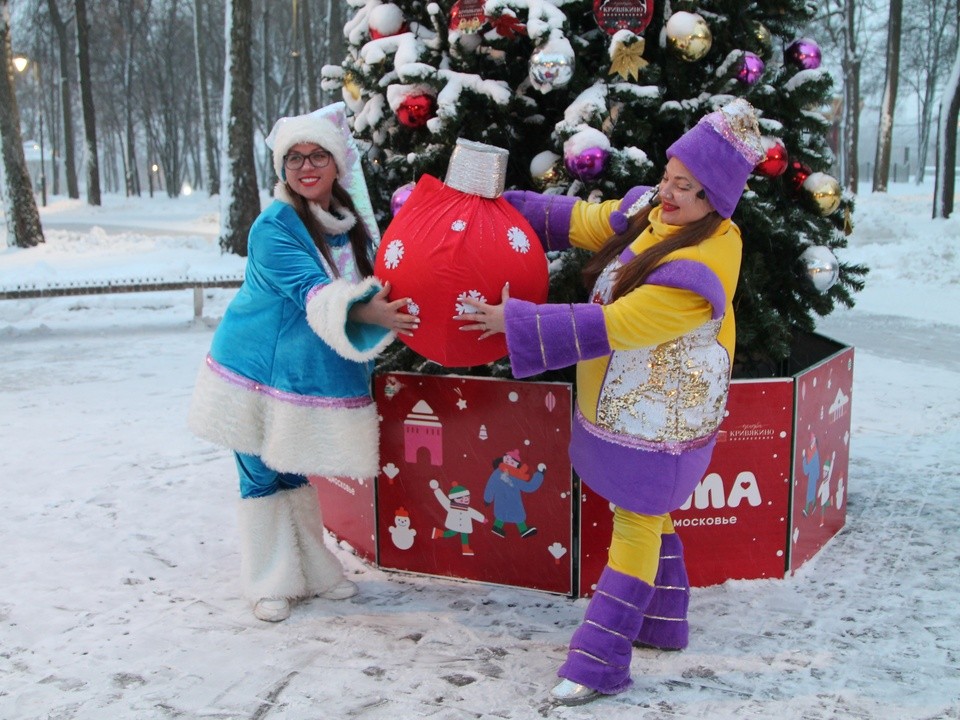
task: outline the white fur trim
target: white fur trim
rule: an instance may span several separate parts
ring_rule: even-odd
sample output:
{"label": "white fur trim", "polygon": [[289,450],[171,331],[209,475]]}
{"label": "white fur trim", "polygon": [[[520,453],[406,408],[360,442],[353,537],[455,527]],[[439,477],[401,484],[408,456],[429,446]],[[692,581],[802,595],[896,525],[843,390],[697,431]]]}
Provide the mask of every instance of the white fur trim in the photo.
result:
{"label": "white fur trim", "polygon": [[[348,208],[339,205],[335,205],[332,200],[331,205],[332,212],[325,211],[320,205],[312,202],[307,202],[307,206],[312,214],[317,220],[326,234],[335,235],[348,232],[356,223],[357,218]],[[274,189],[274,198],[295,207],[289,187],[284,181],[278,181]]]}
{"label": "white fur trim", "polygon": [[320,116],[315,113],[281,118],[275,125],[268,138],[268,145],[272,148],[274,166],[277,177],[283,177],[283,158],[292,146],[302,143],[312,143],[320,146],[331,154],[340,175],[344,176],[350,171],[346,158],[347,154],[346,141],[342,133],[331,120]]}
{"label": "white fur trim", "polygon": [[302,565],[295,524],[290,504],[284,496],[289,490],[264,497],[241,499],[238,505],[238,530],[240,542],[241,567],[240,574],[243,594],[254,604],[261,598],[282,598],[293,599],[305,597],[307,593],[307,585]]}
{"label": "white fur trim", "polygon": [[319,595],[336,587],[344,578],[342,565],[333,553],[327,548],[321,510],[316,489],[310,485],[292,490],[285,491],[281,494],[289,504],[297,535],[307,596]]}
{"label": "white fur trim", "polygon": [[296,405],[230,383],[212,370],[204,362],[198,375],[188,418],[189,427],[198,436],[217,445],[239,452],[260,456],[268,466],[279,471],[308,475],[321,475],[374,478],[379,470],[379,427],[376,406],[372,404],[361,408],[321,408]]}
{"label": "white fur trim", "polygon": [[393,341],[396,334],[389,332],[371,348],[358,348],[348,336],[347,331],[349,309],[356,301],[370,293],[371,289],[380,290],[380,284],[375,277],[369,277],[358,283],[353,283],[344,279],[335,280],[320,290],[310,298],[306,308],[308,323],[314,331],[342,357],[359,362],[364,362],[374,358]]}

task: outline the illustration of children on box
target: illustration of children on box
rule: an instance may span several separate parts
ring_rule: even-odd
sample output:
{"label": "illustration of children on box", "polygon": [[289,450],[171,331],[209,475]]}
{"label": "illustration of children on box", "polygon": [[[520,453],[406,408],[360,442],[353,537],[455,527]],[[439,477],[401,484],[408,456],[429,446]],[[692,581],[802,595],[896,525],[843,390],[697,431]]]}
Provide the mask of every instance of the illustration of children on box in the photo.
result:
{"label": "illustration of children on box", "polygon": [[432,539],[460,536],[461,551],[464,556],[473,556],[474,552],[469,545],[469,536],[473,531],[473,521],[485,524],[487,520],[483,514],[474,508],[470,507],[470,490],[460,485],[455,485],[445,494],[437,480],[431,478],[429,485],[438,501],[447,513],[445,521],[445,530],[433,528]]}
{"label": "illustration of children on box", "polygon": [[821,466],[819,446],[815,433],[810,433],[810,445],[802,450],[802,470],[807,479],[805,505],[802,512],[804,516],[809,516],[815,509],[821,474]]}
{"label": "illustration of children on box", "polygon": [[519,450],[512,450],[493,460],[493,471],[489,477],[484,492],[484,504],[493,504],[494,523],[491,531],[500,537],[506,537],[505,523],[516,524],[521,537],[525,538],[536,534],[538,528],[526,526],[526,515],[522,494],[535,492],[543,484],[546,465],[541,463],[537,466],[537,470],[532,476],[528,465],[521,463]]}

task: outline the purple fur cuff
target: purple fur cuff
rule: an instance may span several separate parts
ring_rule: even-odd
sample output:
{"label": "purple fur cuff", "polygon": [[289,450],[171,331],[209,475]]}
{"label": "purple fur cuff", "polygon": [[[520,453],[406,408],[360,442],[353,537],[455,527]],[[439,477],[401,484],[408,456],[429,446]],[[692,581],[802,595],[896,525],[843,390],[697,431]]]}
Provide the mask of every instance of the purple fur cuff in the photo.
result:
{"label": "purple fur cuff", "polygon": [[593,303],[564,305],[539,304],[513,299],[509,299],[506,304],[504,312],[506,337],[512,371],[516,378],[528,377],[551,369],[563,368],[582,360],[604,356],[611,352],[606,329],[602,306]]}
{"label": "purple fur cuff", "polygon": [[645,202],[641,202],[644,197],[652,188],[649,186],[634,186],[622,198],[617,210],[612,212],[609,219],[610,226],[615,233],[620,234],[624,233],[628,227],[630,218],[652,199],[653,193],[646,198]]}
{"label": "purple fur cuff", "polygon": [[690,260],[674,260],[657,267],[649,275],[646,280],[647,284],[652,284],[690,290],[703,296],[712,305],[712,318],[716,319],[724,314],[726,302],[726,294],[722,284],[717,275],[708,267],[702,263]]}

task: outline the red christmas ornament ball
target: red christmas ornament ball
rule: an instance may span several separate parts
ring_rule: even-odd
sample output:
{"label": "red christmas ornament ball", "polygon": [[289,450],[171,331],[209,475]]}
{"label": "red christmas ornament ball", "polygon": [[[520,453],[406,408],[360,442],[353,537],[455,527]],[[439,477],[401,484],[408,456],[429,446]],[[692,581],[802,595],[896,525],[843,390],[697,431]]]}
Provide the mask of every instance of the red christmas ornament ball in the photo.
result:
{"label": "red christmas ornament ball", "polygon": [[401,8],[392,3],[386,3],[376,7],[369,13],[368,27],[371,37],[375,40],[400,34],[408,31]]}
{"label": "red christmas ornament ball", "polygon": [[422,128],[436,113],[436,99],[430,94],[419,94],[407,97],[400,103],[396,111],[397,118],[404,126],[412,128]]}
{"label": "red christmas ornament ball", "polygon": [[787,175],[790,185],[794,191],[799,193],[802,189],[804,183],[812,172],[811,168],[797,160],[789,162]]}
{"label": "red christmas ornament ball", "polygon": [[420,318],[421,324],[412,335],[399,335],[398,339],[419,354],[445,367],[469,367],[493,362],[507,355],[505,335],[499,333],[480,341],[478,332],[460,330],[466,323],[452,320],[455,315],[471,312],[466,298],[499,305],[505,283],[510,283],[510,297],[537,303],[546,302],[549,280],[547,257],[535,233],[523,216],[501,196],[488,198],[458,190],[425,173],[382,235],[375,263],[375,276],[391,284],[391,299],[408,298],[406,310]]}
{"label": "red christmas ornament ball", "polygon": [[759,175],[770,178],[777,177],[786,172],[789,162],[788,154],[784,145],[779,139],[763,136],[761,142],[766,151],[765,159],[756,165],[755,172]]}

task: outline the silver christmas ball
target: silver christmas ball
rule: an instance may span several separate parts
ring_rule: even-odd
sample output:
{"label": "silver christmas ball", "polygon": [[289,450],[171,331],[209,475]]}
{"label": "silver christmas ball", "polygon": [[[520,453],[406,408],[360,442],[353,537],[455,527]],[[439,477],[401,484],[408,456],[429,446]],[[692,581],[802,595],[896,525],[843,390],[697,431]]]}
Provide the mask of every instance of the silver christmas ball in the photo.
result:
{"label": "silver christmas ball", "polygon": [[812,245],[805,249],[801,255],[801,259],[804,264],[807,274],[816,290],[822,294],[828,291],[837,281],[839,277],[839,263],[830,249],[824,246]]}
{"label": "silver christmas ball", "polygon": [[553,89],[566,86],[572,79],[574,71],[574,58],[572,54],[556,48],[545,47],[536,51],[531,55],[529,65],[529,77],[533,86],[543,94]]}

